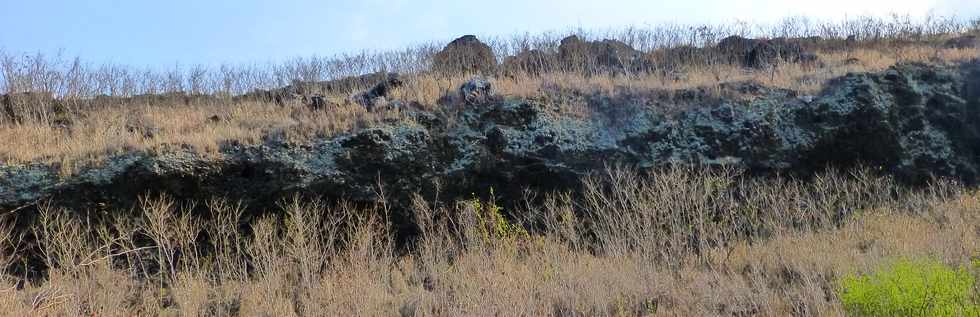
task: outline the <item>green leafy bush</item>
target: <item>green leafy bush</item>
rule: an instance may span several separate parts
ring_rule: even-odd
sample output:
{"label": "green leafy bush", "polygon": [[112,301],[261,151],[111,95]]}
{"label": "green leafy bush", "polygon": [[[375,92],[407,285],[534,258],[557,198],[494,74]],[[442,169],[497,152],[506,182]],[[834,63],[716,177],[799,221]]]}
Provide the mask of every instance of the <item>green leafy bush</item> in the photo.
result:
{"label": "green leafy bush", "polygon": [[841,282],[839,293],[846,312],[852,316],[980,316],[980,310],[974,290],[974,278],[967,268],[954,269],[936,261],[918,260],[901,260],[872,274],[845,277]]}
{"label": "green leafy bush", "polygon": [[[488,202],[483,202],[475,197],[465,202],[475,215],[480,234],[484,242],[501,241],[508,241],[512,242],[518,239],[526,239],[530,236],[525,229],[519,225],[509,222],[503,214],[503,208],[497,205],[494,197]],[[491,198],[495,196],[492,187],[490,190]]]}

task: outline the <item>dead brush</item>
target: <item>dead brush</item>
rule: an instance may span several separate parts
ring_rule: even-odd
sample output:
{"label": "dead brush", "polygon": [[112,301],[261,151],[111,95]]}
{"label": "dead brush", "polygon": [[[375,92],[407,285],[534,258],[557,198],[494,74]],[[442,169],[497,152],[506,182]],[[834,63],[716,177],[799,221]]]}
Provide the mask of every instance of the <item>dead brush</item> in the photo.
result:
{"label": "dead brush", "polygon": [[[585,180],[582,193],[530,194],[512,209],[496,208],[496,200],[428,201],[416,196],[410,208],[418,234],[404,249],[395,245],[388,203],[358,207],[297,197],[283,201],[279,210],[243,224],[243,206],[217,199],[197,206],[210,220],[201,222],[189,217],[191,205],[163,196],[142,199],[133,213],[120,213],[103,225],[45,203],[34,229],[47,269],[43,279],[14,285],[0,300],[2,311],[20,314],[127,315],[142,313],[177,313],[187,315],[282,315],[395,314],[460,315],[665,314],[702,315],[706,314],[839,315],[842,309],[830,290],[837,276],[864,271],[895,257],[930,256],[951,263],[966,263],[978,253],[976,193],[941,179],[922,189],[908,188],[867,171],[848,172],[830,171],[808,179],[742,177],[741,171],[676,167],[644,172],[614,166]],[[23,249],[10,249],[15,260]]]}

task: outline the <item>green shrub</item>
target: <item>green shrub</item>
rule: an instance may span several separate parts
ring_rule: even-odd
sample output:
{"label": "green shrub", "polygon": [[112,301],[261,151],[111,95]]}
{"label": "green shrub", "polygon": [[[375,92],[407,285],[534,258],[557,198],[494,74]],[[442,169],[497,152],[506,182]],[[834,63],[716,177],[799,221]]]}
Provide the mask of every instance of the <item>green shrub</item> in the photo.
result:
{"label": "green shrub", "polygon": [[[520,225],[509,222],[503,214],[503,208],[496,204],[495,198],[491,198],[490,202],[483,202],[475,197],[465,202],[475,215],[480,234],[484,242],[501,241],[507,241],[512,242],[519,239],[528,239],[528,232]],[[495,197],[492,187],[490,191],[492,197]]]}
{"label": "green shrub", "polygon": [[839,293],[846,312],[852,316],[980,316],[980,310],[974,292],[974,278],[967,268],[953,269],[939,262],[922,260],[901,260],[872,274],[846,277],[841,281]]}

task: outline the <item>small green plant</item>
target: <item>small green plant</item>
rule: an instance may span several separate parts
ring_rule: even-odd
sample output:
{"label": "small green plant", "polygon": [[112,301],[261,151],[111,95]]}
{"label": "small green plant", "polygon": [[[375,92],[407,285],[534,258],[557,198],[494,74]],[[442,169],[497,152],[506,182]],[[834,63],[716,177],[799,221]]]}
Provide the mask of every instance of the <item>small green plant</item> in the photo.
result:
{"label": "small green plant", "polygon": [[954,269],[933,260],[900,260],[872,274],[849,276],[841,281],[839,292],[840,298],[848,315],[855,316],[980,316],[980,310],[974,292],[974,278],[967,268]]}
{"label": "small green plant", "polygon": [[513,241],[522,238],[528,238],[528,233],[524,228],[507,220],[503,213],[503,208],[499,206],[495,203],[494,192],[491,187],[490,192],[492,199],[488,202],[484,202],[474,196],[467,203],[476,216],[480,230],[481,236],[485,242],[498,241],[502,240],[507,241]]}

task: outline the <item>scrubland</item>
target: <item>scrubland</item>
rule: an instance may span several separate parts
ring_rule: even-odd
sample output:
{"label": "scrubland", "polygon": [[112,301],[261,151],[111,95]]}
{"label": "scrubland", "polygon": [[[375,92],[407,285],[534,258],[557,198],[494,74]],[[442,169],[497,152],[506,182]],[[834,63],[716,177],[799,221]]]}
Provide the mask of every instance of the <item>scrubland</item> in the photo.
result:
{"label": "scrubland", "polygon": [[[737,169],[678,166],[646,170],[613,164],[582,179],[574,191],[534,192],[502,202],[490,187],[468,199],[414,196],[409,202],[393,202],[379,184],[373,205],[299,194],[258,215],[239,203],[218,197],[205,201],[183,201],[158,192],[142,196],[131,209],[76,210],[51,202],[39,202],[32,217],[20,217],[21,210],[0,211],[0,314],[15,316],[335,316],[340,315],[499,316],[838,316],[865,313],[842,300],[852,285],[845,282],[909,261],[926,261],[966,273],[972,285],[964,303],[951,303],[950,317],[976,313],[980,298],[980,193],[973,187],[939,177],[926,184],[906,185],[872,169],[827,170],[810,177],[752,175]],[[39,93],[57,98],[58,108],[42,102],[18,108],[18,119],[0,113],[0,164],[53,164],[68,174],[113,154],[187,147],[207,155],[222,155],[219,147],[230,142],[257,144],[274,137],[297,143],[343,134],[390,121],[410,120],[401,108],[370,111],[350,101],[350,95],[370,87],[357,86],[323,93],[332,106],[324,109],[239,97],[258,89],[271,89],[299,81],[324,81],[382,71],[399,71],[405,83],[391,96],[428,112],[449,111],[460,104],[444,100],[475,73],[446,74],[428,71],[439,45],[425,44],[402,51],[292,60],[281,64],[203,67],[158,72],[112,65],[99,66],[40,55],[0,54],[4,93]],[[648,72],[607,74],[558,69],[544,73],[510,69],[488,74],[500,96],[563,102],[564,116],[588,116],[590,104],[561,96],[581,94],[639,94],[690,89],[717,90],[721,84],[748,80],[813,96],[830,80],[850,72],[875,72],[901,62],[955,63],[978,58],[978,47],[947,47],[946,40],[977,31],[977,24],[942,18],[918,22],[895,16],[890,19],[862,18],[830,24],[794,18],[773,26],[735,25],[691,27],[669,26],[599,32],[572,32],[589,39],[616,38],[662,64]],[[717,56],[666,57],[680,46],[708,48],[732,34],[763,37],[822,37],[822,44],[807,48],[819,57],[820,65],[789,63],[754,69],[719,61]],[[499,60],[532,49],[554,52],[563,33],[490,39]],[[408,223],[396,223],[395,212],[410,216]],[[147,93],[161,98],[136,98]]]}
{"label": "scrubland", "polygon": [[[419,315],[722,315],[821,316],[846,314],[839,300],[841,278],[871,272],[901,259],[929,259],[975,272],[980,243],[980,194],[940,179],[926,189],[910,189],[868,172],[843,173],[830,171],[806,182],[783,178],[749,179],[737,172],[673,168],[646,175],[627,169],[613,167],[586,180],[582,193],[551,193],[542,203],[504,211],[494,200],[469,199],[446,205],[417,198],[411,208],[419,238],[404,246],[397,245],[384,203],[365,208],[298,198],[281,202],[281,212],[247,221],[236,204],[218,200],[206,203],[209,214],[206,222],[191,217],[188,207],[164,196],[144,198],[132,213],[121,212],[114,221],[94,225],[82,214],[44,208],[33,230],[42,234],[37,246],[49,271],[43,280],[24,281],[8,274],[0,308],[12,315],[242,315],[246,316]],[[16,242],[18,237],[4,236],[4,242]]]}
{"label": "scrubland", "polygon": [[[335,91],[319,91],[333,105],[325,111],[313,111],[300,105],[285,106],[264,99],[234,98],[256,90],[271,89],[295,83],[328,81],[377,72],[400,72],[405,83],[391,97],[430,111],[454,107],[439,100],[454,94],[459,85],[475,74],[466,72],[452,73],[428,71],[440,46],[434,43],[420,45],[401,51],[303,58],[267,64],[178,67],[169,70],[143,69],[110,64],[97,65],[58,56],[22,55],[0,52],[2,72],[0,91],[55,96],[61,100],[57,107],[50,106],[47,97],[27,101],[22,108],[9,110],[26,119],[13,122],[10,114],[0,114],[0,138],[7,142],[0,150],[0,162],[19,164],[38,162],[63,165],[67,171],[113,154],[173,147],[189,147],[205,153],[217,153],[221,145],[230,141],[252,144],[263,142],[266,135],[283,135],[288,141],[301,142],[357,130],[387,120],[403,118],[399,110],[370,111],[350,101],[351,95],[370,87],[373,83],[349,85]],[[796,17],[774,25],[737,24],[693,26],[666,25],[655,27],[514,36],[488,39],[499,61],[530,50],[556,52],[559,40],[569,33],[585,39],[614,39],[633,47],[656,65],[642,72],[628,73],[587,72],[577,67],[555,67],[543,73],[521,67],[509,68],[489,74],[499,95],[517,98],[596,93],[608,95],[689,89],[719,90],[721,83],[750,81],[816,95],[827,81],[850,72],[875,72],[903,62],[954,63],[976,58],[980,53],[976,47],[947,47],[945,41],[976,29],[975,23],[937,16],[921,22],[897,15],[889,19],[859,18],[837,22],[818,22]],[[761,69],[744,68],[727,60],[725,55],[709,48],[730,35],[782,38],[803,38],[819,36],[821,40],[803,47],[819,56],[819,65],[784,63]],[[586,104],[566,99],[569,115],[588,113]],[[560,64],[554,57],[545,57],[538,64]],[[689,51],[692,47],[706,50]]]}

